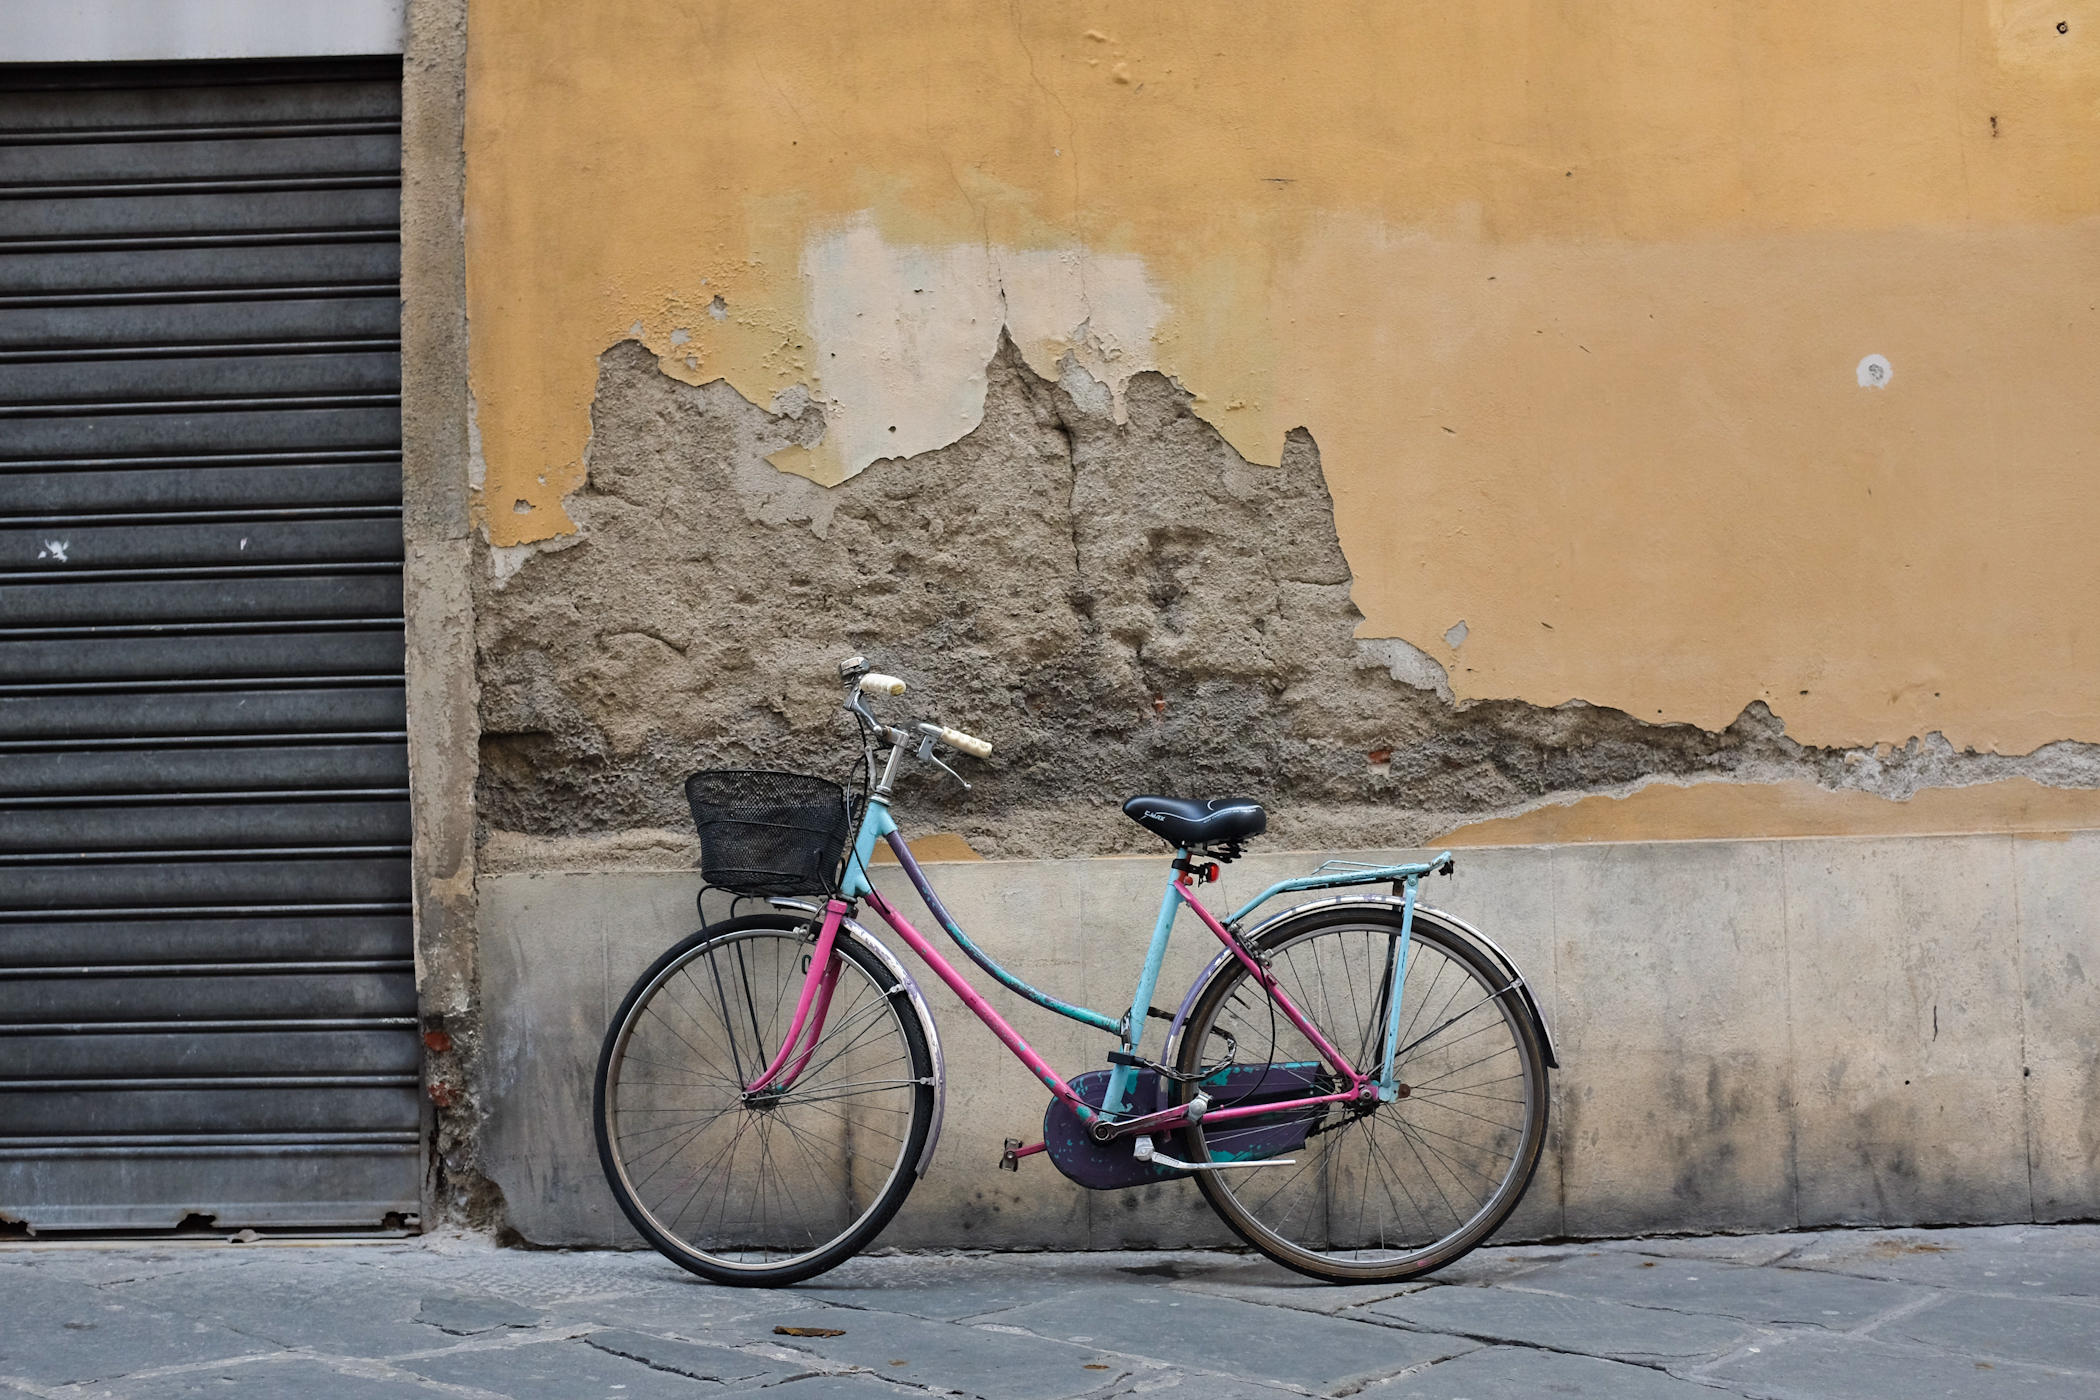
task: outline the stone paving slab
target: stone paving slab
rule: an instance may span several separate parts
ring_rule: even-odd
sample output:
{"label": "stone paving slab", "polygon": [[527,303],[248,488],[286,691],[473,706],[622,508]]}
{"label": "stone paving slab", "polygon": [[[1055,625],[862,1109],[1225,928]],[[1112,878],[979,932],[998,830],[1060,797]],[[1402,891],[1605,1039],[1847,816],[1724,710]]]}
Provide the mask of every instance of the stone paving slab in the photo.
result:
{"label": "stone paving slab", "polygon": [[[1001,1395],[1017,1400],[1065,1400],[1099,1388],[1103,1383],[1132,1373],[1134,1368],[1092,1346],[909,1317],[886,1310],[833,1308],[782,1313],[762,1313],[716,1332],[755,1339],[779,1354],[803,1357],[802,1370],[863,1370],[889,1381],[968,1394]],[[841,1332],[840,1336],[781,1336],[774,1330],[781,1326]]]}
{"label": "stone paving slab", "polygon": [[391,1272],[360,1264],[316,1269],[311,1259],[261,1249],[230,1261],[217,1270],[186,1269],[172,1274],[114,1278],[99,1287],[108,1298],[172,1312],[279,1347],[387,1355],[444,1345],[458,1339],[419,1318],[424,1306],[468,1310],[461,1315],[482,1316],[496,1309],[532,1324],[537,1318],[507,1299],[471,1294],[456,1297],[435,1284],[395,1278]]}
{"label": "stone paving slab", "polygon": [[2013,1296],[1968,1295],[1948,1297],[1933,1307],[1895,1319],[1878,1331],[1884,1338],[1904,1338],[1928,1347],[1974,1356],[2076,1370],[2100,1377],[2100,1306],[2087,1302]]}
{"label": "stone paving slab", "polygon": [[2100,1298],[2100,1231],[2090,1226],[2027,1227],[2005,1226],[1947,1230],[1828,1232],[1783,1261],[1787,1267],[1903,1281],[1937,1287],[2033,1291],[2043,1295]]}
{"label": "stone paving slab", "polygon": [[518,1400],[694,1400],[728,1393],[728,1386],[653,1367],[593,1346],[580,1338],[506,1347],[452,1352],[396,1362],[402,1368],[430,1380],[494,1392]]}
{"label": "stone paving slab", "polygon": [[[2100,1396],[2100,1226],[2047,1226],[1614,1241],[1482,1250],[1432,1279],[1387,1286],[1325,1288],[1242,1252],[891,1255],[862,1258],[802,1287],[773,1291],[716,1288],[651,1253],[511,1251],[465,1235],[342,1247],[176,1242],[105,1247],[0,1246],[0,1393],[60,1400],[319,1397],[323,1400],[686,1400],[690,1397],[773,1395],[789,1400],[908,1400],[940,1393],[996,1400],[1274,1400],[1285,1395],[1441,1400],[1552,1396],[1687,1400],[1696,1395],[1815,1400]],[[778,1326],[835,1328],[839,1337],[781,1336]]]}
{"label": "stone paving slab", "polygon": [[111,1291],[55,1278],[35,1277],[7,1289],[4,1304],[0,1304],[0,1375],[50,1385],[103,1381],[148,1367],[267,1353],[279,1349],[270,1342],[117,1296]]}
{"label": "stone paving slab", "polygon": [[713,1344],[620,1329],[606,1329],[589,1333],[584,1339],[590,1346],[661,1371],[713,1384],[726,1391],[750,1391],[792,1382],[825,1371],[820,1359],[805,1352],[794,1352],[774,1344],[773,1337],[737,1345],[737,1338]]}
{"label": "stone paving slab", "polygon": [[2034,1400],[2090,1400],[2100,1393],[2100,1374],[2011,1365],[1926,1348],[1892,1345],[1867,1338],[1841,1338],[1806,1334],[1771,1338],[1763,1346],[1700,1372],[1701,1378],[1747,1395],[1813,1396],[1825,1400],[1997,1400],[2011,1395]]}
{"label": "stone paving slab", "polygon": [[1520,1278],[1522,1289],[1558,1295],[1735,1318],[1760,1324],[1808,1326],[1844,1331],[1926,1295],[1919,1287],[1893,1282],[1778,1268],[1753,1268],[1706,1259],[1647,1259],[1631,1252],[1613,1251],[1549,1262]]}
{"label": "stone paving slab", "polygon": [[1436,1288],[1375,1304],[1362,1311],[1370,1317],[1394,1320],[1429,1332],[1453,1333],[1483,1341],[1506,1342],[1620,1360],[1693,1362],[1717,1359],[1754,1339],[1756,1330],[1736,1318],[1685,1311],[1665,1311],[1507,1287],[1477,1288]]}
{"label": "stone paving slab", "polygon": [[1671,1376],[1664,1371],[1611,1361],[1521,1348],[1498,1347],[1473,1352],[1441,1365],[1415,1372],[1361,1392],[1365,1400],[1564,1400],[1717,1400],[1715,1389]]}
{"label": "stone paving slab", "polygon": [[[434,1393],[413,1374],[390,1375],[381,1367],[378,1374],[354,1374],[324,1362],[304,1359],[272,1359],[239,1366],[224,1366],[124,1379],[107,1388],[96,1388],[84,1393],[113,1400],[200,1400],[204,1397],[246,1400],[410,1400],[435,1400]],[[470,1395],[458,1400],[479,1400]]]}
{"label": "stone paving slab", "polygon": [[1074,1291],[1056,1300],[999,1313],[992,1321],[1032,1333],[1102,1347],[1123,1356],[1144,1357],[1203,1372],[1293,1384],[1320,1391],[1345,1387],[1346,1382],[1385,1378],[1404,1369],[1473,1350],[1477,1344],[1459,1337],[1400,1332],[1240,1301],[1161,1289],[1130,1289],[1125,1296],[1105,1296],[1098,1290]]}

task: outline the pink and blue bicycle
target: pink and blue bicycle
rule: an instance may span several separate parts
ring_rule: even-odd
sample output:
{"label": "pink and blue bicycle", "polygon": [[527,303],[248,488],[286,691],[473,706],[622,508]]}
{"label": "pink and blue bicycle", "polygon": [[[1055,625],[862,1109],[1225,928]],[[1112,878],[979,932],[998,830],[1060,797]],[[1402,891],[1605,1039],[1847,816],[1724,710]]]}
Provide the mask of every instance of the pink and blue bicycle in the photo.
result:
{"label": "pink and blue bicycle", "polygon": [[[1114,1016],[1062,1001],[1005,970],[958,926],[900,836],[891,807],[901,765],[914,758],[947,768],[938,747],[986,759],[990,744],[930,721],[897,728],[876,717],[867,700],[906,688],[854,657],[841,665],[846,709],[860,723],[868,783],[857,809],[840,785],[804,775],[740,770],[703,771],[688,782],[709,886],[767,901],[766,911],[711,923],[664,953],[631,989],[607,1033],[598,1069],[593,1110],[602,1166],[635,1229],[674,1262],[717,1283],[778,1287],[820,1274],[867,1246],[891,1220],[934,1156],[946,1089],[939,1034],[925,996],[903,962],[855,917],[863,904],[882,919],[1043,1084],[1051,1096],[1041,1142],[1008,1141],[1002,1168],[1044,1152],[1064,1175],[1090,1189],[1113,1190],[1190,1177],[1234,1233],[1277,1263],[1330,1282],[1404,1281],[1447,1265],[1487,1239],[1519,1204],[1543,1150],[1553,1049],[1545,1019],[1515,963],[1475,928],[1418,902],[1418,885],[1453,859],[1381,867],[1330,861],[1303,878],[1281,881],[1221,919],[1197,895],[1267,822],[1254,801],[1131,797],[1123,811],[1176,850],[1130,1010]],[[1063,1079],[868,878],[876,842],[885,840],[934,919],[973,964],[1027,1001],[1110,1035],[1104,1067]],[[1221,946],[1172,1011],[1152,1004],[1169,937],[1184,908]],[[1255,911],[1282,895],[1330,892],[1251,923]],[[1148,1055],[1150,1022],[1164,1030]]]}

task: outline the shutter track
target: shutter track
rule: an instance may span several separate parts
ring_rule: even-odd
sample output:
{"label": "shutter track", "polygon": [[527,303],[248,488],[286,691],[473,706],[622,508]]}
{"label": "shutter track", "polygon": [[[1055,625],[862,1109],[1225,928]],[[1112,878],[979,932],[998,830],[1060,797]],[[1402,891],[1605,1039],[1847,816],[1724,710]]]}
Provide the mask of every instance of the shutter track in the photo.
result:
{"label": "shutter track", "polygon": [[363,60],[0,67],[0,1218],[35,1230],[165,1230],[202,1215],[223,1229],[400,1227],[419,1211],[423,1140],[411,922],[402,596],[399,279],[400,61]]}

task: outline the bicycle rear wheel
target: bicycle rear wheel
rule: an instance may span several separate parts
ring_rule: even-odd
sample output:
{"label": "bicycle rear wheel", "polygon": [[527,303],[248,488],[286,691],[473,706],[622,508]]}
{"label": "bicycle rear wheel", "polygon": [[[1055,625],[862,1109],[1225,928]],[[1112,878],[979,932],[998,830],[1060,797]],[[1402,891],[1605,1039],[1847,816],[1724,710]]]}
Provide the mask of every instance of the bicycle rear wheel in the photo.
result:
{"label": "bicycle rear wheel", "polygon": [[[1396,1074],[1407,1094],[1391,1103],[1335,1105],[1285,1115],[1204,1123],[1181,1131],[1193,1162],[1289,1158],[1295,1165],[1196,1174],[1208,1202],[1237,1234],[1277,1263],[1336,1282],[1405,1280],[1439,1269],[1477,1246],[1505,1221],[1528,1187],[1543,1147],[1547,1117],[1547,1072],[1538,1034],[1519,992],[1505,988],[1506,974],[1466,940],[1418,910],[1404,977]],[[1358,1069],[1375,1069],[1384,1043],[1389,962],[1402,924],[1398,909],[1355,903],[1319,910],[1276,926],[1257,946],[1287,996]],[[1321,1058],[1235,958],[1224,964],[1200,993],[1180,1040],[1181,1101],[1193,1095],[1198,1075],[1213,1076],[1213,1111],[1232,1106],[1231,1084],[1261,1082],[1264,1064],[1283,1067],[1282,1077],[1312,1078]],[[1331,1075],[1320,1072],[1311,1092],[1330,1092]]]}
{"label": "bicycle rear wheel", "polygon": [[664,954],[633,987],[608,1032],[596,1076],[594,1118],[602,1167],[615,1196],[634,1227],[666,1257],[713,1282],[776,1287],[812,1277],[852,1256],[885,1227],[909,1192],[933,1116],[932,1057],[910,1001],[883,962],[842,934],[835,945],[840,973],[820,1038],[803,1071],[786,1092],[752,1095],[743,1088],[768,1065],[789,1029],[818,931],[810,921],[782,913],[731,920],[689,937]]}

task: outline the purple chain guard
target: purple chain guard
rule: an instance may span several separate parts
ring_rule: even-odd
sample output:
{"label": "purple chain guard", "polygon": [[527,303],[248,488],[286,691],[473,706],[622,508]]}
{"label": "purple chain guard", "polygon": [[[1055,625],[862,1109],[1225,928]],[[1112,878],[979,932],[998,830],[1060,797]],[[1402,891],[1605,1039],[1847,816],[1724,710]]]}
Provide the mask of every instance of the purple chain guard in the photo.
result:
{"label": "purple chain guard", "polygon": [[[1063,1176],[1090,1190],[1118,1190],[1186,1177],[1192,1174],[1135,1159],[1133,1136],[1098,1144],[1063,1101],[1053,1098],[1044,1119],[1047,1154]],[[1208,1077],[1202,1086],[1218,1106],[1308,1097],[1323,1091],[1314,1085],[1322,1077],[1319,1064],[1308,1062],[1236,1067]],[[1214,1133],[1211,1140],[1214,1159],[1253,1160],[1286,1154],[1303,1146],[1311,1125],[1326,1115],[1325,1105],[1301,1110],[1282,1121],[1253,1118],[1237,1121],[1229,1131],[1229,1146]],[[1167,1107],[1156,1070],[1139,1069],[1128,1100],[1135,1109],[1150,1104]],[[1070,1080],[1071,1087],[1090,1105],[1098,1106],[1105,1096],[1112,1069],[1084,1073]],[[1186,1145],[1179,1130],[1153,1134],[1156,1146],[1170,1156],[1184,1156]]]}

